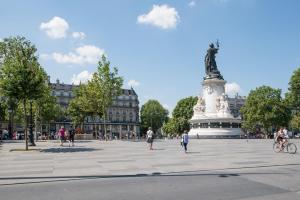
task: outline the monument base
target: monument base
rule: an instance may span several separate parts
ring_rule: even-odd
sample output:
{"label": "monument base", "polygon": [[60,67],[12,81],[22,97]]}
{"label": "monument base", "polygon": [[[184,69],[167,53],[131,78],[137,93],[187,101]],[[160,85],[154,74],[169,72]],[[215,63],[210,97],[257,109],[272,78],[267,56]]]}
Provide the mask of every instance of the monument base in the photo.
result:
{"label": "monument base", "polygon": [[237,118],[204,118],[202,119],[194,119],[190,120],[191,126],[191,128],[189,132],[189,137],[193,139],[202,138],[240,138],[242,132],[240,128],[241,126],[241,120]]}
{"label": "monument base", "polygon": [[214,139],[239,138],[241,137],[241,133],[242,133],[240,129],[228,128],[224,129],[212,128],[208,128],[204,129],[191,129],[189,133],[189,137],[192,139]]}

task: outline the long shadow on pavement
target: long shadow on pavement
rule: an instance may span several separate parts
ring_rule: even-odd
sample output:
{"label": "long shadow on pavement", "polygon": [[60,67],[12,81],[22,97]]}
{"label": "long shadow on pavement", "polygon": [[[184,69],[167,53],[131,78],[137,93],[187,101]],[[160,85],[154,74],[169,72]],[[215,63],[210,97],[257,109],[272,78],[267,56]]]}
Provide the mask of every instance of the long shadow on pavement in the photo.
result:
{"label": "long shadow on pavement", "polygon": [[101,150],[101,149],[90,148],[82,147],[56,147],[58,148],[53,148],[43,149],[39,152],[50,153],[63,153],[80,152],[89,152]]}

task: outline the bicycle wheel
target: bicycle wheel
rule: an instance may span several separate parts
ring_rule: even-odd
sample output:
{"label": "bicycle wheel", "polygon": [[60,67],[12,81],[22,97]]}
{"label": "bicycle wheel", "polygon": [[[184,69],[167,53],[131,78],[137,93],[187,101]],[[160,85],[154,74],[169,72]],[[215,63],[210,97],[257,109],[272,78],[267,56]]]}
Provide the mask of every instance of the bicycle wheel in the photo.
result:
{"label": "bicycle wheel", "polygon": [[281,151],[280,144],[277,142],[276,141],[273,145],[273,148],[274,152],[279,153]]}
{"label": "bicycle wheel", "polygon": [[289,143],[287,147],[288,152],[291,154],[295,154],[297,150],[297,146],[295,144],[291,143]]}

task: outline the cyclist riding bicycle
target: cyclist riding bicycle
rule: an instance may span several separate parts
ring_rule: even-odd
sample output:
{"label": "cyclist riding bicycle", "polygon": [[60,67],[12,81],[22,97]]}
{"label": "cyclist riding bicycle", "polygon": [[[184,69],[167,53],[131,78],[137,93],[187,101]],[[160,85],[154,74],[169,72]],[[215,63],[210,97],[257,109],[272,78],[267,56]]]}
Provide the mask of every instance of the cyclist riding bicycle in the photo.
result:
{"label": "cyclist riding bicycle", "polygon": [[286,129],[280,128],[278,132],[277,133],[275,141],[277,141],[280,145],[281,150],[282,148],[284,143],[286,143],[288,138],[288,134]]}

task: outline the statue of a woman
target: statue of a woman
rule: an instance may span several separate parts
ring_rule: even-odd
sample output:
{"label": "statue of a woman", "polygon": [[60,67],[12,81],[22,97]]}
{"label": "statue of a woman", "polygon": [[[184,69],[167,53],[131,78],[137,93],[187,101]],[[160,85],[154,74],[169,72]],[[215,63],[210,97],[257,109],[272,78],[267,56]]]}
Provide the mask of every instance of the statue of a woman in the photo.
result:
{"label": "statue of a woman", "polygon": [[216,78],[223,79],[223,78],[219,71],[217,67],[216,60],[215,61],[216,56],[215,56],[218,52],[219,48],[219,44],[217,40],[216,44],[217,48],[216,49],[213,43],[212,43],[208,46],[210,47],[207,51],[207,53],[205,57],[205,66],[206,78]]}
{"label": "statue of a woman", "polygon": [[205,57],[205,64],[206,74],[208,75],[215,71],[219,71],[217,69],[217,65],[215,59],[215,54],[219,53],[218,52],[218,48],[215,48],[213,43],[212,42],[209,46],[211,47],[207,50],[207,53]]}

